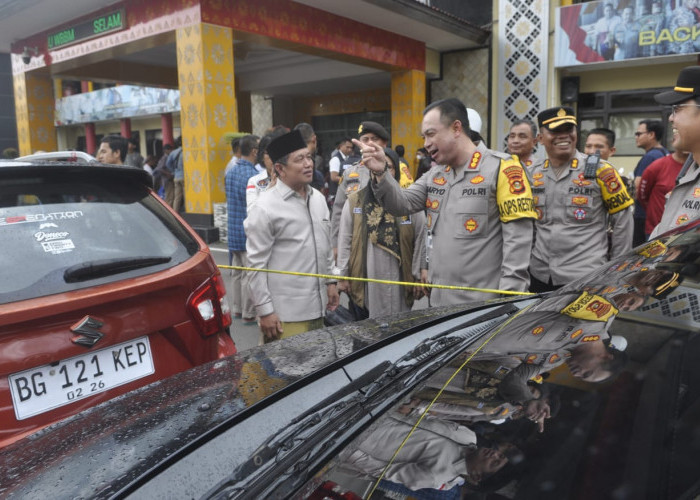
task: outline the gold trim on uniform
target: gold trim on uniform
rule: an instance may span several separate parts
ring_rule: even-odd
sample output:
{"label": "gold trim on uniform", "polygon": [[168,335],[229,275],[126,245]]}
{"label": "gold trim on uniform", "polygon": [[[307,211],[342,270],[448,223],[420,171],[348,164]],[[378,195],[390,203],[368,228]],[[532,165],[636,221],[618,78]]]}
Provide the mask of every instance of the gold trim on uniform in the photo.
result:
{"label": "gold trim on uniform", "polygon": [[478,168],[477,167],[481,159],[482,154],[478,151],[476,151],[471,158],[469,168],[472,169]]}
{"label": "gold trim on uniform", "polygon": [[681,225],[688,221],[689,219],[688,215],[687,214],[683,214],[679,216],[676,221],[676,225]]}

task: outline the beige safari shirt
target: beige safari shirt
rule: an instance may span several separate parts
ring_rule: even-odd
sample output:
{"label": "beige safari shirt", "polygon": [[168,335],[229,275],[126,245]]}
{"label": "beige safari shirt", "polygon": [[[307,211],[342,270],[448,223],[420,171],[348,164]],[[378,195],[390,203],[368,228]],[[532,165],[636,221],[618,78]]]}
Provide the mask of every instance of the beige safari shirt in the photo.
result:
{"label": "beige safari shirt", "polygon": [[[328,209],[323,194],[308,186],[306,201],[278,179],[274,186],[260,194],[255,207],[244,221],[247,255],[250,267],[309,273],[330,274],[333,258],[330,243],[330,230]],[[292,322],[313,320],[324,316],[327,300],[326,279],[260,272],[250,272],[248,286],[258,316],[263,316],[276,312],[282,322]]]}

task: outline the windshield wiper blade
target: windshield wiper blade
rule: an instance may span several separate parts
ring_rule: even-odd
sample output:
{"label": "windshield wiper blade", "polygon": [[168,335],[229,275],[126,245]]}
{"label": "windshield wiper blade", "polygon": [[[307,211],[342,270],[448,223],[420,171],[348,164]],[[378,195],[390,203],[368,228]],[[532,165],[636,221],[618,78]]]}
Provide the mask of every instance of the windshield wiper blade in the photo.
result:
{"label": "windshield wiper blade", "polygon": [[148,267],[165,263],[170,262],[171,257],[137,257],[133,258],[108,259],[88,262],[75,265],[65,270],[63,277],[66,283],[74,283],[113,275],[141,268]]}

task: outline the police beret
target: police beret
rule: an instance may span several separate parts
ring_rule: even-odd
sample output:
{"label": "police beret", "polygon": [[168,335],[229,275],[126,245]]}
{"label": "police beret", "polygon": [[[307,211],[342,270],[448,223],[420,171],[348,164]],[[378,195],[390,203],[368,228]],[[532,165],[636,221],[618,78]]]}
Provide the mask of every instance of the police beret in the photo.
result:
{"label": "police beret", "polygon": [[537,116],[539,128],[544,127],[550,130],[556,129],[556,128],[565,124],[570,124],[577,125],[577,121],[573,108],[560,106],[547,109],[541,112]]}
{"label": "police beret", "polygon": [[389,141],[389,135],[387,131],[383,126],[376,122],[372,121],[365,121],[360,124],[358,131],[358,136],[361,137],[366,134],[371,133],[375,134],[376,136],[385,141]]}
{"label": "police beret", "polygon": [[655,95],[654,98],[658,103],[668,105],[676,104],[700,95],[700,66],[691,66],[683,68],[678,77],[676,85],[673,90],[660,93]]}
{"label": "police beret", "polygon": [[267,147],[267,152],[273,162],[275,162],[287,155],[298,150],[306,148],[307,144],[304,140],[300,131],[296,130],[280,136],[271,141]]}

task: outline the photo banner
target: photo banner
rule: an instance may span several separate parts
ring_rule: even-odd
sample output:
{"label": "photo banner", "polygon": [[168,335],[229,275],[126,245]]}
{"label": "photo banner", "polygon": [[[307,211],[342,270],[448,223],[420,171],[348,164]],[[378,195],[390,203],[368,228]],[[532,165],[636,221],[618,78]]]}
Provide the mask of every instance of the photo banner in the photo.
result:
{"label": "photo banner", "polygon": [[557,8],[556,14],[555,42],[555,67],[567,67],[585,64],[694,53],[700,52],[700,8],[694,0],[604,0]]}

